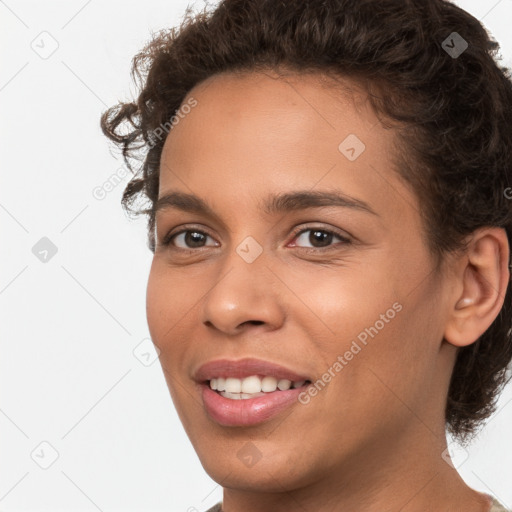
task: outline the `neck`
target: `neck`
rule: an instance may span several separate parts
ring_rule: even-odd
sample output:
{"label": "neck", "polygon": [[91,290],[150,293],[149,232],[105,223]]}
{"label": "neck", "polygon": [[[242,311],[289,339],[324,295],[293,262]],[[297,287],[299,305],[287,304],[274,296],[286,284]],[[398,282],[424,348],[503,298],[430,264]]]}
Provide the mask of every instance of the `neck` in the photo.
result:
{"label": "neck", "polygon": [[287,512],[291,510],[314,510],[318,512],[343,512],[350,511],[381,512],[385,510],[396,510],[402,512],[423,512],[427,510],[463,510],[467,512],[489,512],[491,505],[490,498],[468,487],[454,468],[442,456],[447,447],[443,426],[442,435],[429,429],[424,423],[418,420],[415,428],[408,432],[402,432],[384,444],[381,439],[374,443],[369,443],[365,448],[336,468],[326,468],[324,473],[310,479],[305,485],[293,487],[287,482],[279,483],[279,474],[274,474],[276,482],[271,492],[266,489],[245,491],[238,489],[224,488],[223,512],[237,512],[241,510],[248,512]]}

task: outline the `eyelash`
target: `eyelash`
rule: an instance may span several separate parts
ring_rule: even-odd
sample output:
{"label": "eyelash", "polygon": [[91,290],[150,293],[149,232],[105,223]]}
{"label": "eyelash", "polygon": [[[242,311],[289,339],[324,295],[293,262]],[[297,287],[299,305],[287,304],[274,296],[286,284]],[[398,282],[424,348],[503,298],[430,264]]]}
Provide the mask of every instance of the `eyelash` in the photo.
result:
{"label": "eyelash", "polygon": [[[186,249],[174,246],[171,242],[176,237],[181,234],[189,232],[199,233],[208,237],[213,238],[210,234],[203,230],[196,229],[190,226],[188,229],[183,229],[175,233],[170,233],[164,237],[161,243],[161,247],[167,247],[172,248],[172,250],[188,253],[197,252],[208,247],[193,248],[191,249]],[[309,231],[318,231],[332,235],[340,239],[341,241],[341,245],[351,245],[351,240],[336,230],[328,229],[321,227],[313,226],[306,228],[297,228],[293,233],[293,240],[294,240],[301,235]],[[336,248],[336,246],[331,245],[323,248],[305,247],[297,247],[302,251],[309,253],[327,252]]]}

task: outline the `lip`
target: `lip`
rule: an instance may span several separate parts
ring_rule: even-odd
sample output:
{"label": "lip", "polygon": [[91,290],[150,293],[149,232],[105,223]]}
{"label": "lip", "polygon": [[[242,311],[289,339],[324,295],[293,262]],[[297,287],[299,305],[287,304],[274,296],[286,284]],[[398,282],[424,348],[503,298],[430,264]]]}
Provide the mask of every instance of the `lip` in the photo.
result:
{"label": "lip", "polygon": [[203,404],[206,411],[212,420],[223,426],[238,426],[245,427],[255,425],[266,421],[277,415],[294,404],[299,405],[298,397],[300,393],[310,384],[306,384],[299,388],[294,388],[284,391],[278,391],[269,393],[265,396],[261,396],[253,398],[236,400],[223,397],[209,387],[208,383],[201,383],[200,385]]}
{"label": "lip", "polygon": [[[205,363],[194,373],[194,379],[198,383],[204,408],[209,417],[217,423],[223,426],[249,426],[258,424],[269,420],[294,404],[299,405],[298,396],[312,383],[312,378],[275,363],[253,358],[247,358],[239,360],[220,359]],[[299,388],[290,388],[289,390],[272,392],[262,396],[246,399],[235,400],[223,397],[218,393],[210,388],[208,381],[213,378],[222,377],[244,378],[252,375],[267,376],[272,376],[279,380],[286,379],[293,382],[304,381],[310,381]]]}
{"label": "lip", "polygon": [[199,383],[203,383],[212,379],[212,378],[225,377],[243,378],[254,375],[268,376],[272,376],[278,379],[287,379],[293,382],[305,380],[313,380],[308,376],[302,375],[292,370],[278,364],[263,360],[252,358],[247,358],[238,360],[220,359],[211,361],[204,364],[194,373],[194,380]]}

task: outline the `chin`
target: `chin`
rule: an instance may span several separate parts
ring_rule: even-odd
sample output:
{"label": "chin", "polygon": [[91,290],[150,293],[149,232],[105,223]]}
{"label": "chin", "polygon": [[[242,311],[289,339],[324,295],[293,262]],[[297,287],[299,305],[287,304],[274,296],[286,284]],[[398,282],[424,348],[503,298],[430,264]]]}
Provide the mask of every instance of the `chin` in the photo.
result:
{"label": "chin", "polygon": [[[297,464],[294,457],[290,457],[289,451],[282,450],[273,456],[267,456],[263,453],[258,454],[254,448],[257,443],[259,447],[262,443],[257,441],[253,444],[249,439],[239,448],[230,449],[226,449],[222,457],[214,453],[198,453],[202,465],[207,474],[215,481],[224,487],[248,491],[263,492],[273,492],[280,493],[284,490],[290,490],[305,485],[312,480],[311,471],[311,466],[305,463],[303,468]],[[293,448],[288,449],[295,452],[301,448]],[[252,460],[249,456],[253,452]]]}
{"label": "chin", "polygon": [[222,487],[236,489],[242,491],[248,491],[260,493],[271,492],[280,493],[286,490],[290,490],[298,486],[296,481],[286,474],[286,466],[282,467],[278,467],[272,465],[248,468],[243,469],[232,464],[227,464],[221,467],[217,464],[215,468],[210,467],[205,469],[208,475]]}

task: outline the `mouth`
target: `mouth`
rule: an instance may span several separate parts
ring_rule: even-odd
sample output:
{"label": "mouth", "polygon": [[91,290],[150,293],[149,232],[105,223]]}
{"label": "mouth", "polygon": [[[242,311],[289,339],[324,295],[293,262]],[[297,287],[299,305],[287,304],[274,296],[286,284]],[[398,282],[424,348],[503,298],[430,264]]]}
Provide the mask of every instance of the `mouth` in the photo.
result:
{"label": "mouth", "polygon": [[199,387],[204,408],[210,419],[223,426],[251,426],[267,421],[298,402],[299,395],[312,383],[312,378],[276,364],[261,360],[253,359],[244,359],[239,361],[225,360],[218,360],[207,363],[200,367],[194,377]]}

